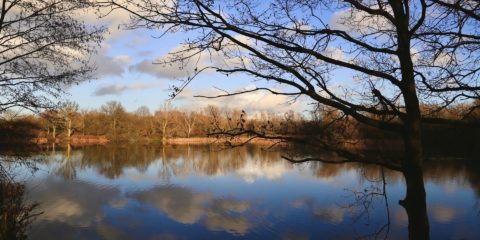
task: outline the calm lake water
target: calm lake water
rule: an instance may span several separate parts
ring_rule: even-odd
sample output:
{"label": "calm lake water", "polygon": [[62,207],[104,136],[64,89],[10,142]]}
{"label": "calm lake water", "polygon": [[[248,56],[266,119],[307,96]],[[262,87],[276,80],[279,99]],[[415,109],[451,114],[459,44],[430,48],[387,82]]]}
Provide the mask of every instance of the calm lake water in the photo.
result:
{"label": "calm lake water", "polygon": [[[32,174],[25,166],[16,168],[16,178],[26,183],[25,201],[39,203],[34,211],[43,213],[36,217],[29,227],[27,233],[29,239],[353,239],[357,238],[376,239],[408,239],[408,219],[406,211],[398,202],[405,197],[405,178],[401,173],[370,165],[348,164],[325,164],[314,162],[294,165],[281,159],[282,151],[267,151],[258,146],[250,146],[220,151],[217,147],[199,146],[171,146],[165,147],[125,146],[95,146],[76,149],[47,149],[40,155],[42,159],[35,166],[39,169]],[[480,164],[472,160],[443,160],[438,162],[427,162],[424,174],[431,239],[480,239]]]}

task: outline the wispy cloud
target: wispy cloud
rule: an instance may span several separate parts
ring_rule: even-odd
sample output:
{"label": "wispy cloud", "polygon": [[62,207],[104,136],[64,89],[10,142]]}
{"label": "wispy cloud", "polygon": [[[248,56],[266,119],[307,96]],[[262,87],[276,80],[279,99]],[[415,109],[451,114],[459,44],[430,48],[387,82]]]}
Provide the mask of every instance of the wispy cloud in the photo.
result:
{"label": "wispy cloud", "polygon": [[[153,59],[146,59],[134,65],[130,66],[129,70],[148,74],[159,78],[174,79],[184,78],[195,74],[199,71],[207,67],[230,68],[237,66],[242,66],[250,63],[249,58],[242,55],[245,55],[240,48],[231,42],[226,41],[221,52],[210,51],[199,51],[197,49],[187,45],[181,44],[172,49],[166,54]],[[236,39],[247,44],[253,44],[251,40],[240,35],[235,37]],[[203,70],[203,73],[213,73],[216,71],[212,69]]]}
{"label": "wispy cloud", "polygon": [[150,88],[155,87],[151,84],[146,84],[138,83],[136,84],[130,84],[126,85],[122,84],[113,84],[104,86],[100,86],[95,90],[93,94],[94,96],[115,95],[119,95],[126,91],[133,90],[141,90]]}
{"label": "wispy cloud", "polygon": [[[307,101],[305,98],[299,98],[295,100],[291,97],[282,95],[274,95],[268,92],[260,91],[226,97],[211,99],[196,97],[193,95],[214,96],[226,93],[216,89],[211,89],[203,90],[199,92],[195,92],[187,88],[174,99],[185,101],[187,110],[193,110],[206,107],[210,105],[216,106],[222,108],[224,107],[242,109],[246,111],[250,114],[254,114],[262,112],[285,112],[291,110],[299,112],[303,111]],[[251,85],[239,90],[239,91],[251,89],[255,88],[255,85]],[[187,109],[190,107],[194,108],[196,109]],[[272,89],[276,91],[280,89]]]}

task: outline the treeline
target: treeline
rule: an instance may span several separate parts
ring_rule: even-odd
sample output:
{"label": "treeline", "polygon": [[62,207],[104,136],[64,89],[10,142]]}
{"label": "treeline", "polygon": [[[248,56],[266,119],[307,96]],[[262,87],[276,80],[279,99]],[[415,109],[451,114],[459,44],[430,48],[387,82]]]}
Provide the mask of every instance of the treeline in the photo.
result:
{"label": "treeline", "polygon": [[[308,113],[301,114],[290,111],[283,113],[273,113],[269,112],[250,114],[238,109],[219,108],[214,106],[208,106],[202,109],[191,111],[182,111],[166,102],[154,111],[143,106],[132,112],[127,112],[120,102],[111,101],[106,103],[98,109],[92,110],[80,110],[77,103],[67,101],[55,110],[48,110],[36,115],[25,115],[19,116],[7,111],[0,115],[0,142],[11,142],[30,141],[34,139],[41,139],[45,142],[49,142],[86,141],[93,139],[93,143],[98,143],[98,140],[111,141],[150,142],[164,142],[169,139],[176,138],[206,137],[220,133],[227,133],[219,135],[228,137],[240,134],[245,137],[294,138],[311,142],[320,141],[335,145],[362,139],[361,143],[351,147],[373,148],[383,144],[382,148],[397,148],[401,144],[401,135],[394,133],[363,125],[335,109],[318,106]],[[480,146],[478,137],[480,133],[478,129],[451,125],[435,125],[423,124],[424,146],[433,149],[445,149],[449,151],[454,147],[464,152],[468,149],[474,149]],[[453,119],[466,119],[472,122],[480,120],[479,102],[474,102],[469,105],[459,105],[432,112],[439,106],[422,106],[423,115]]]}
{"label": "treeline", "polygon": [[[421,105],[422,116],[443,119],[451,122],[441,123],[422,123],[421,127],[423,140],[422,143],[425,154],[429,156],[436,155],[478,155],[480,147],[480,104],[480,100],[476,100],[466,104],[454,105],[443,107],[434,104],[428,105]],[[302,124],[298,132],[302,134],[306,134],[305,139],[318,139],[329,144],[339,144],[345,146],[367,150],[377,154],[379,150],[389,153],[401,154],[401,148],[403,145],[402,133],[375,128],[361,123],[335,109],[319,106],[312,113],[312,118]],[[397,118],[392,118],[388,121],[395,122],[402,122]]]}
{"label": "treeline", "polygon": [[13,112],[9,111],[2,113],[0,120],[0,137],[3,142],[15,142],[39,138],[47,139],[49,141],[63,141],[71,139],[103,137],[111,141],[164,141],[169,138],[181,138],[204,137],[213,132],[235,128],[244,124],[247,118],[252,119],[249,123],[250,127],[254,125],[266,125],[272,132],[285,133],[292,130],[287,127],[292,122],[305,121],[302,116],[292,111],[285,113],[260,113],[254,116],[247,116],[244,111],[237,109],[220,108],[212,106],[192,111],[182,111],[168,103],[164,103],[153,112],[147,107],[143,106],[132,112],[127,112],[120,102],[111,101],[94,110],[81,110],[75,102],[67,102],[54,110],[48,110],[36,115],[17,115]]}

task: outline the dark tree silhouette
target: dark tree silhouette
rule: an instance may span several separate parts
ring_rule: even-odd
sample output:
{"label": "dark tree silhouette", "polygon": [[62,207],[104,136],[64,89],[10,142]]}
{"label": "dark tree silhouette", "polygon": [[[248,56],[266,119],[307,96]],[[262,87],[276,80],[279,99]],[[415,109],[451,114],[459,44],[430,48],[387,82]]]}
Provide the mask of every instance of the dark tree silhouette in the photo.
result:
{"label": "dark tree silhouette", "polygon": [[[244,73],[256,78],[287,86],[293,92],[283,92],[265,88],[259,88],[245,92],[265,90],[274,94],[293,95],[306,95],[315,102],[335,108],[365,124],[402,134],[406,155],[404,164],[422,165],[421,123],[478,125],[472,122],[431,117],[421,113],[419,104],[433,102],[439,106],[431,112],[476,97],[480,86],[478,82],[479,40],[478,3],[474,1],[459,1],[455,4],[439,1],[357,1],[353,0],[337,1],[295,1],[279,0],[266,2],[250,0],[232,1],[201,1],[195,0],[163,1],[139,0],[135,1],[104,1],[103,6],[123,9],[132,13],[133,19],[128,28],[142,28],[163,29],[167,32],[184,31],[194,33],[181,50],[173,53],[162,64],[178,62],[185,64],[207,54],[222,59],[223,63],[195,69],[184,83],[175,89],[178,94],[198,73],[213,69],[223,74]],[[338,89],[338,82],[333,79],[340,69],[354,75],[355,80],[347,83],[343,92]],[[240,94],[244,92],[236,92],[223,95]]]}
{"label": "dark tree silhouette", "polygon": [[[473,98],[478,98],[480,66],[480,2],[471,0],[402,0],[368,1],[348,0],[338,1],[310,0],[306,1],[288,0],[259,1],[255,0],[237,0],[233,1],[197,0],[160,1],[148,0],[111,0],[101,2],[101,6],[129,11],[134,16],[127,28],[140,28],[161,29],[165,32],[183,31],[193,33],[180,50],[174,52],[160,64],[189,64],[201,61],[206,55],[216,60],[209,66],[199,65],[190,71],[190,76],[179,86],[174,88],[174,95],[181,91],[194,77],[203,72],[213,70],[226,75],[237,73],[247,74],[259,80],[265,80],[285,87],[283,91],[267,88],[258,88],[242,92],[230,92],[220,96],[227,96],[256,91],[268,91],[274,94],[294,96],[305,95],[317,103],[338,109],[347,116],[367,125],[397,133],[403,137],[405,156],[400,165],[407,179],[407,195],[403,205],[420,207],[422,213],[426,212],[425,194],[422,171],[423,156],[421,127],[423,123],[478,126],[478,122],[435,117],[434,113],[452,105],[468,102]],[[411,226],[428,230],[428,218],[416,218]],[[434,103],[437,107],[426,113],[421,112],[421,104]],[[354,77],[340,80],[344,87],[339,87],[338,74],[341,70]],[[257,132],[241,129],[234,134],[245,133],[263,135]],[[428,238],[428,233],[415,239]],[[468,110],[463,115],[468,116]]]}
{"label": "dark tree silhouette", "polygon": [[93,68],[89,63],[88,59],[95,47],[103,38],[104,29],[88,26],[73,17],[77,13],[92,5],[86,0],[1,0],[0,6],[0,112],[13,107],[21,107],[33,110],[40,108],[49,108],[55,105],[53,99],[58,98],[63,94],[66,86],[90,78]]}

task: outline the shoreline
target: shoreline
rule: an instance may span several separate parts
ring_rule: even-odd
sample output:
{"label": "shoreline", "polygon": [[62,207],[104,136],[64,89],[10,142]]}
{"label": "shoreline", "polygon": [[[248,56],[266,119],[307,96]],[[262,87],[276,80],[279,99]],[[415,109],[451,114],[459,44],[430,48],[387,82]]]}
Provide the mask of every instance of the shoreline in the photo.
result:
{"label": "shoreline", "polygon": [[[103,145],[111,143],[115,143],[115,141],[110,140],[105,136],[81,136],[79,137],[73,137],[69,140],[65,138],[58,138],[53,141],[53,139],[43,138],[35,138],[28,141],[24,141],[23,143],[27,143],[39,145],[49,144],[53,143],[58,144],[69,144],[75,146]],[[204,137],[192,137],[188,138],[182,137],[177,138],[172,138],[166,139],[165,144],[170,145],[217,145],[226,144],[226,138]],[[249,141],[250,138],[246,137],[239,137],[229,141],[233,144],[241,144],[248,141],[249,142],[245,144],[271,145],[278,144],[278,142],[273,140],[256,138]],[[140,144],[151,145],[164,145],[160,139],[141,139],[139,140],[131,141],[131,142]],[[117,142],[130,142],[128,141],[121,140]]]}

